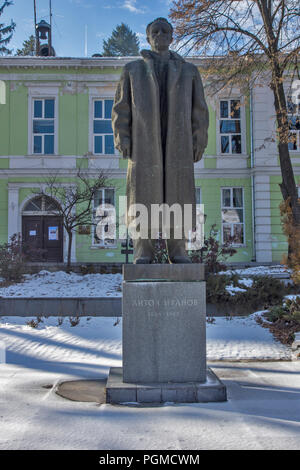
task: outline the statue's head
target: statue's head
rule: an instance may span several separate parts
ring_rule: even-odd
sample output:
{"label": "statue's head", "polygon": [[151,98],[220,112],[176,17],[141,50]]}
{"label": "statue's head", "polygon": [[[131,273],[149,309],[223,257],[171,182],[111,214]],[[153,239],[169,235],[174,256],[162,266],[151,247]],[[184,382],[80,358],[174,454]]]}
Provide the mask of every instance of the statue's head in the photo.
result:
{"label": "statue's head", "polygon": [[147,29],[146,27],[147,40],[151,46],[152,50],[159,52],[165,50],[167,50],[172,42],[173,38],[173,28],[171,24],[164,18],[159,17],[155,19],[155,20],[148,24]]}

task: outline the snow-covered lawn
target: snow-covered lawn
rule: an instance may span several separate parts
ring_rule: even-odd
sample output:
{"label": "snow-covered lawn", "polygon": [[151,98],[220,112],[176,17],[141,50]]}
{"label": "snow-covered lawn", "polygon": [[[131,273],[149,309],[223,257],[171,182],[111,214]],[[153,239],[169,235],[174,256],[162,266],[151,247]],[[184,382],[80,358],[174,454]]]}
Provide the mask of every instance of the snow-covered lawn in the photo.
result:
{"label": "snow-covered lawn", "polygon": [[225,271],[220,272],[219,274],[226,274],[230,275],[235,273],[241,276],[264,276],[281,275],[286,274],[284,275],[288,275],[292,272],[286,266],[282,265],[274,265],[272,266],[255,266],[247,268],[240,268],[242,269],[237,268]]}
{"label": "snow-covered lawn", "polygon": [[[95,317],[81,317],[78,325],[73,327],[67,317],[60,326],[57,317],[44,318],[36,329],[26,324],[33,318],[11,317],[2,317],[0,321],[0,341],[5,344],[7,351],[7,362],[21,364],[31,368],[33,362],[47,368],[47,362],[59,364],[55,368],[85,369],[88,364],[88,369],[95,370],[107,373],[110,366],[121,366],[121,353],[122,321],[113,318]],[[291,349],[274,340],[269,330],[258,325],[254,314],[247,317],[234,317],[230,319],[223,317],[216,317],[214,323],[207,323],[207,354],[208,360],[291,360]]]}
{"label": "snow-covered lawn", "polygon": [[[122,278],[122,274],[89,274],[83,275],[71,272],[70,275],[62,271],[51,272],[43,270],[36,274],[25,274],[23,282],[14,284],[7,287],[0,287],[0,298],[17,297],[24,297],[28,298],[39,297],[120,297],[122,294],[121,290]],[[287,269],[282,265],[269,267],[261,266],[243,269],[239,269],[223,272],[223,274],[227,274],[236,273],[243,277],[239,282],[247,287],[251,286],[254,280],[246,276],[262,275],[267,275],[288,273]],[[243,286],[239,287],[226,287],[230,293],[234,295],[234,292],[243,290]]]}
{"label": "snow-covered lawn", "polygon": [[24,297],[28,298],[39,297],[117,297],[121,296],[121,290],[122,274],[90,274],[82,275],[72,272],[69,274],[63,271],[53,272],[43,270],[36,274],[26,274],[23,282],[14,284],[7,287],[0,287],[0,297]]}

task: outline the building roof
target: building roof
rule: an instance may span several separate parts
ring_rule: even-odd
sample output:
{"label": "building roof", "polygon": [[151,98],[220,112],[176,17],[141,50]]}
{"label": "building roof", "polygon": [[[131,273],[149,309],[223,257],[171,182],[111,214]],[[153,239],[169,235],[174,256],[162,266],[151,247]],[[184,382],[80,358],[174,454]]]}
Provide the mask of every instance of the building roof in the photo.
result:
{"label": "building roof", "polygon": [[[133,57],[135,56],[123,57],[92,57],[85,58],[77,57],[53,57],[13,56],[15,57],[8,56],[6,57],[0,57],[0,67],[7,68],[24,68],[28,67],[39,68],[93,68],[112,67],[117,68],[122,67],[129,62],[141,58],[141,56]],[[195,65],[204,65],[206,57],[184,57],[185,60],[194,64]]]}

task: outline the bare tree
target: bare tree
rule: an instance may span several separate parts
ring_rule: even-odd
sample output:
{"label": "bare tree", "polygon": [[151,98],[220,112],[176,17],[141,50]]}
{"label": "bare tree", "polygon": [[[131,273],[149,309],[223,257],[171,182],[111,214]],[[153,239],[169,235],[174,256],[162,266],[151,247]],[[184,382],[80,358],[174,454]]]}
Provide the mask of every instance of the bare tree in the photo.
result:
{"label": "bare tree", "polygon": [[282,179],[280,186],[283,198],[291,207],[293,222],[299,235],[300,225],[300,205],[289,150],[290,133],[289,126],[287,101],[284,88],[284,81],[288,75],[291,82],[296,75],[299,80],[300,26],[300,9],[299,0],[174,0],[170,16],[175,24],[175,33],[177,41],[189,52],[194,51],[206,57],[205,61],[206,71],[210,77],[211,84],[219,83],[220,87],[230,84],[243,84],[249,87],[263,74],[269,76],[269,86],[273,93],[277,125],[278,147]]}
{"label": "bare tree", "polygon": [[68,237],[67,268],[70,269],[71,263],[71,254],[73,235],[78,229],[79,226],[90,226],[94,225],[94,220],[92,212],[94,199],[97,191],[103,188],[107,188],[111,186],[107,179],[105,173],[101,171],[96,177],[89,176],[87,172],[79,168],[76,177],[76,182],[72,183],[64,183],[58,173],[53,173],[47,176],[43,182],[42,189],[38,192],[38,196],[50,197],[58,202],[53,209],[53,214],[61,217],[64,229],[67,231]]}

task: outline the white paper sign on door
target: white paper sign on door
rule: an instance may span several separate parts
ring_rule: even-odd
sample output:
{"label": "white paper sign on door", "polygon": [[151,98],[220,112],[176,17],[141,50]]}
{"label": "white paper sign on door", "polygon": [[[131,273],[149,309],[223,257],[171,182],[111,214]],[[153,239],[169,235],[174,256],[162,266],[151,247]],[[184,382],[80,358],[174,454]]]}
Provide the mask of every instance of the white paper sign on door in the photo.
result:
{"label": "white paper sign on door", "polygon": [[58,240],[59,234],[59,228],[56,226],[52,227],[48,227],[48,239],[51,240]]}

